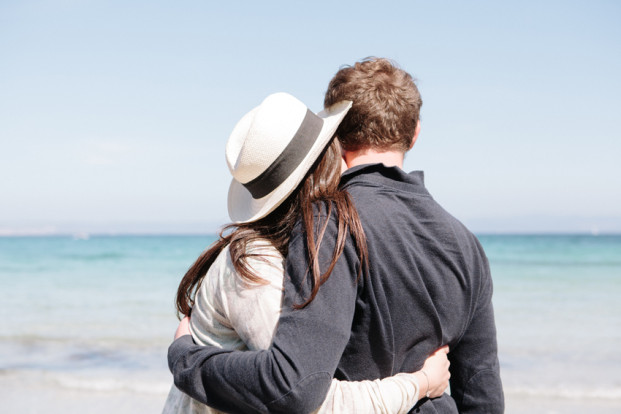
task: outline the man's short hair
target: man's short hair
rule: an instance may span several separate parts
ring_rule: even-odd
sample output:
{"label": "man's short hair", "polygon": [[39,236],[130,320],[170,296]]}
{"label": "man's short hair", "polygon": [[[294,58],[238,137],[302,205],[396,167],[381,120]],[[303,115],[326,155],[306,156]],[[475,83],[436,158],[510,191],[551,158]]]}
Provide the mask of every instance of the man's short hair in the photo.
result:
{"label": "man's short hair", "polygon": [[330,81],[323,104],[326,108],[341,100],[350,100],[354,102],[352,107],[340,125],[336,133],[345,150],[358,150],[366,148],[375,148],[383,150],[397,150],[405,152],[409,150],[415,133],[422,104],[420,94],[411,75],[401,69],[393,62],[387,59],[371,57],[349,66],[342,67]]}

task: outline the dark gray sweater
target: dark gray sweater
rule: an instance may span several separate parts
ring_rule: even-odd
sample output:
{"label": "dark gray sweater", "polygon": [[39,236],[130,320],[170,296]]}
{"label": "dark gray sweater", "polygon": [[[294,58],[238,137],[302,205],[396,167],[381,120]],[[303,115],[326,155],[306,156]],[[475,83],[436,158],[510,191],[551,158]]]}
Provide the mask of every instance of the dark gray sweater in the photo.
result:
{"label": "dark gray sweater", "polygon": [[[370,271],[357,280],[358,259],[352,241],[348,240],[344,251],[330,277],[312,303],[304,309],[294,311],[291,306],[307,296],[310,288],[306,272],[307,267],[305,239],[299,227],[292,236],[287,257],[283,310],[272,347],[266,351],[243,352],[196,346],[188,335],[177,340],[169,347],[168,361],[177,386],[196,399],[221,410],[232,412],[311,412],[323,401],[332,378],[355,380],[382,378],[400,372],[411,372],[420,369],[428,354],[444,344],[450,345],[451,376],[451,394],[432,400],[422,398],[413,411],[424,413],[503,413],[504,402],[498,364],[495,327],[491,300],[492,282],[486,257],[476,238],[459,222],[438,205],[424,187],[422,172],[405,173],[399,168],[376,164],[356,167],[343,174],[342,184],[353,197],[368,240]],[[330,262],[336,230],[335,221],[330,219],[320,254],[320,263]]]}

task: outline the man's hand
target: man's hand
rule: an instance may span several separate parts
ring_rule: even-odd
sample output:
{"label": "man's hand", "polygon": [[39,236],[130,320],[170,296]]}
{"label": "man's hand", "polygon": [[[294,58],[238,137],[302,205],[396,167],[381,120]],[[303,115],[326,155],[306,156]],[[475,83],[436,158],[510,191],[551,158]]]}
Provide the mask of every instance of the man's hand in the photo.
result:
{"label": "man's hand", "polygon": [[189,327],[190,317],[186,316],[181,320],[179,325],[176,331],[174,339],[176,340],[177,339],[182,336],[191,334]]}

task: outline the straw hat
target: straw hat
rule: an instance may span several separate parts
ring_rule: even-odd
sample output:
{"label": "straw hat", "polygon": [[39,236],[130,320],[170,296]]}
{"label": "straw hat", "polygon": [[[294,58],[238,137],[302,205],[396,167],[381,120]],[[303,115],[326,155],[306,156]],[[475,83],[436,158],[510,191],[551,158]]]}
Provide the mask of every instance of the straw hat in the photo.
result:
{"label": "straw hat", "polygon": [[226,144],[226,161],[233,176],[228,195],[228,210],[231,220],[238,223],[249,222],[266,216],[283,202],[299,184],[333,136],[338,126],[351,106],[351,101],[340,102],[316,115],[296,98],[286,93],[277,93],[268,96],[260,105],[246,114],[235,126]]}

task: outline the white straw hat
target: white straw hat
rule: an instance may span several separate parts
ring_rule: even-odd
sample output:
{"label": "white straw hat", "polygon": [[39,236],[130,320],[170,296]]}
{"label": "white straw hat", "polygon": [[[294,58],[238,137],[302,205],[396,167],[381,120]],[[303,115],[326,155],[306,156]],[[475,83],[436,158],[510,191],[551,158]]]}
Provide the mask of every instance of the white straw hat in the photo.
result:
{"label": "white straw hat", "polygon": [[351,106],[351,101],[339,102],[316,115],[298,99],[286,93],[277,93],[268,96],[260,105],[249,112],[236,124],[226,144],[226,161],[233,176],[228,195],[228,210],[231,220],[237,223],[250,222],[266,216],[283,202],[300,183],[323,150],[331,140],[338,126]]}

